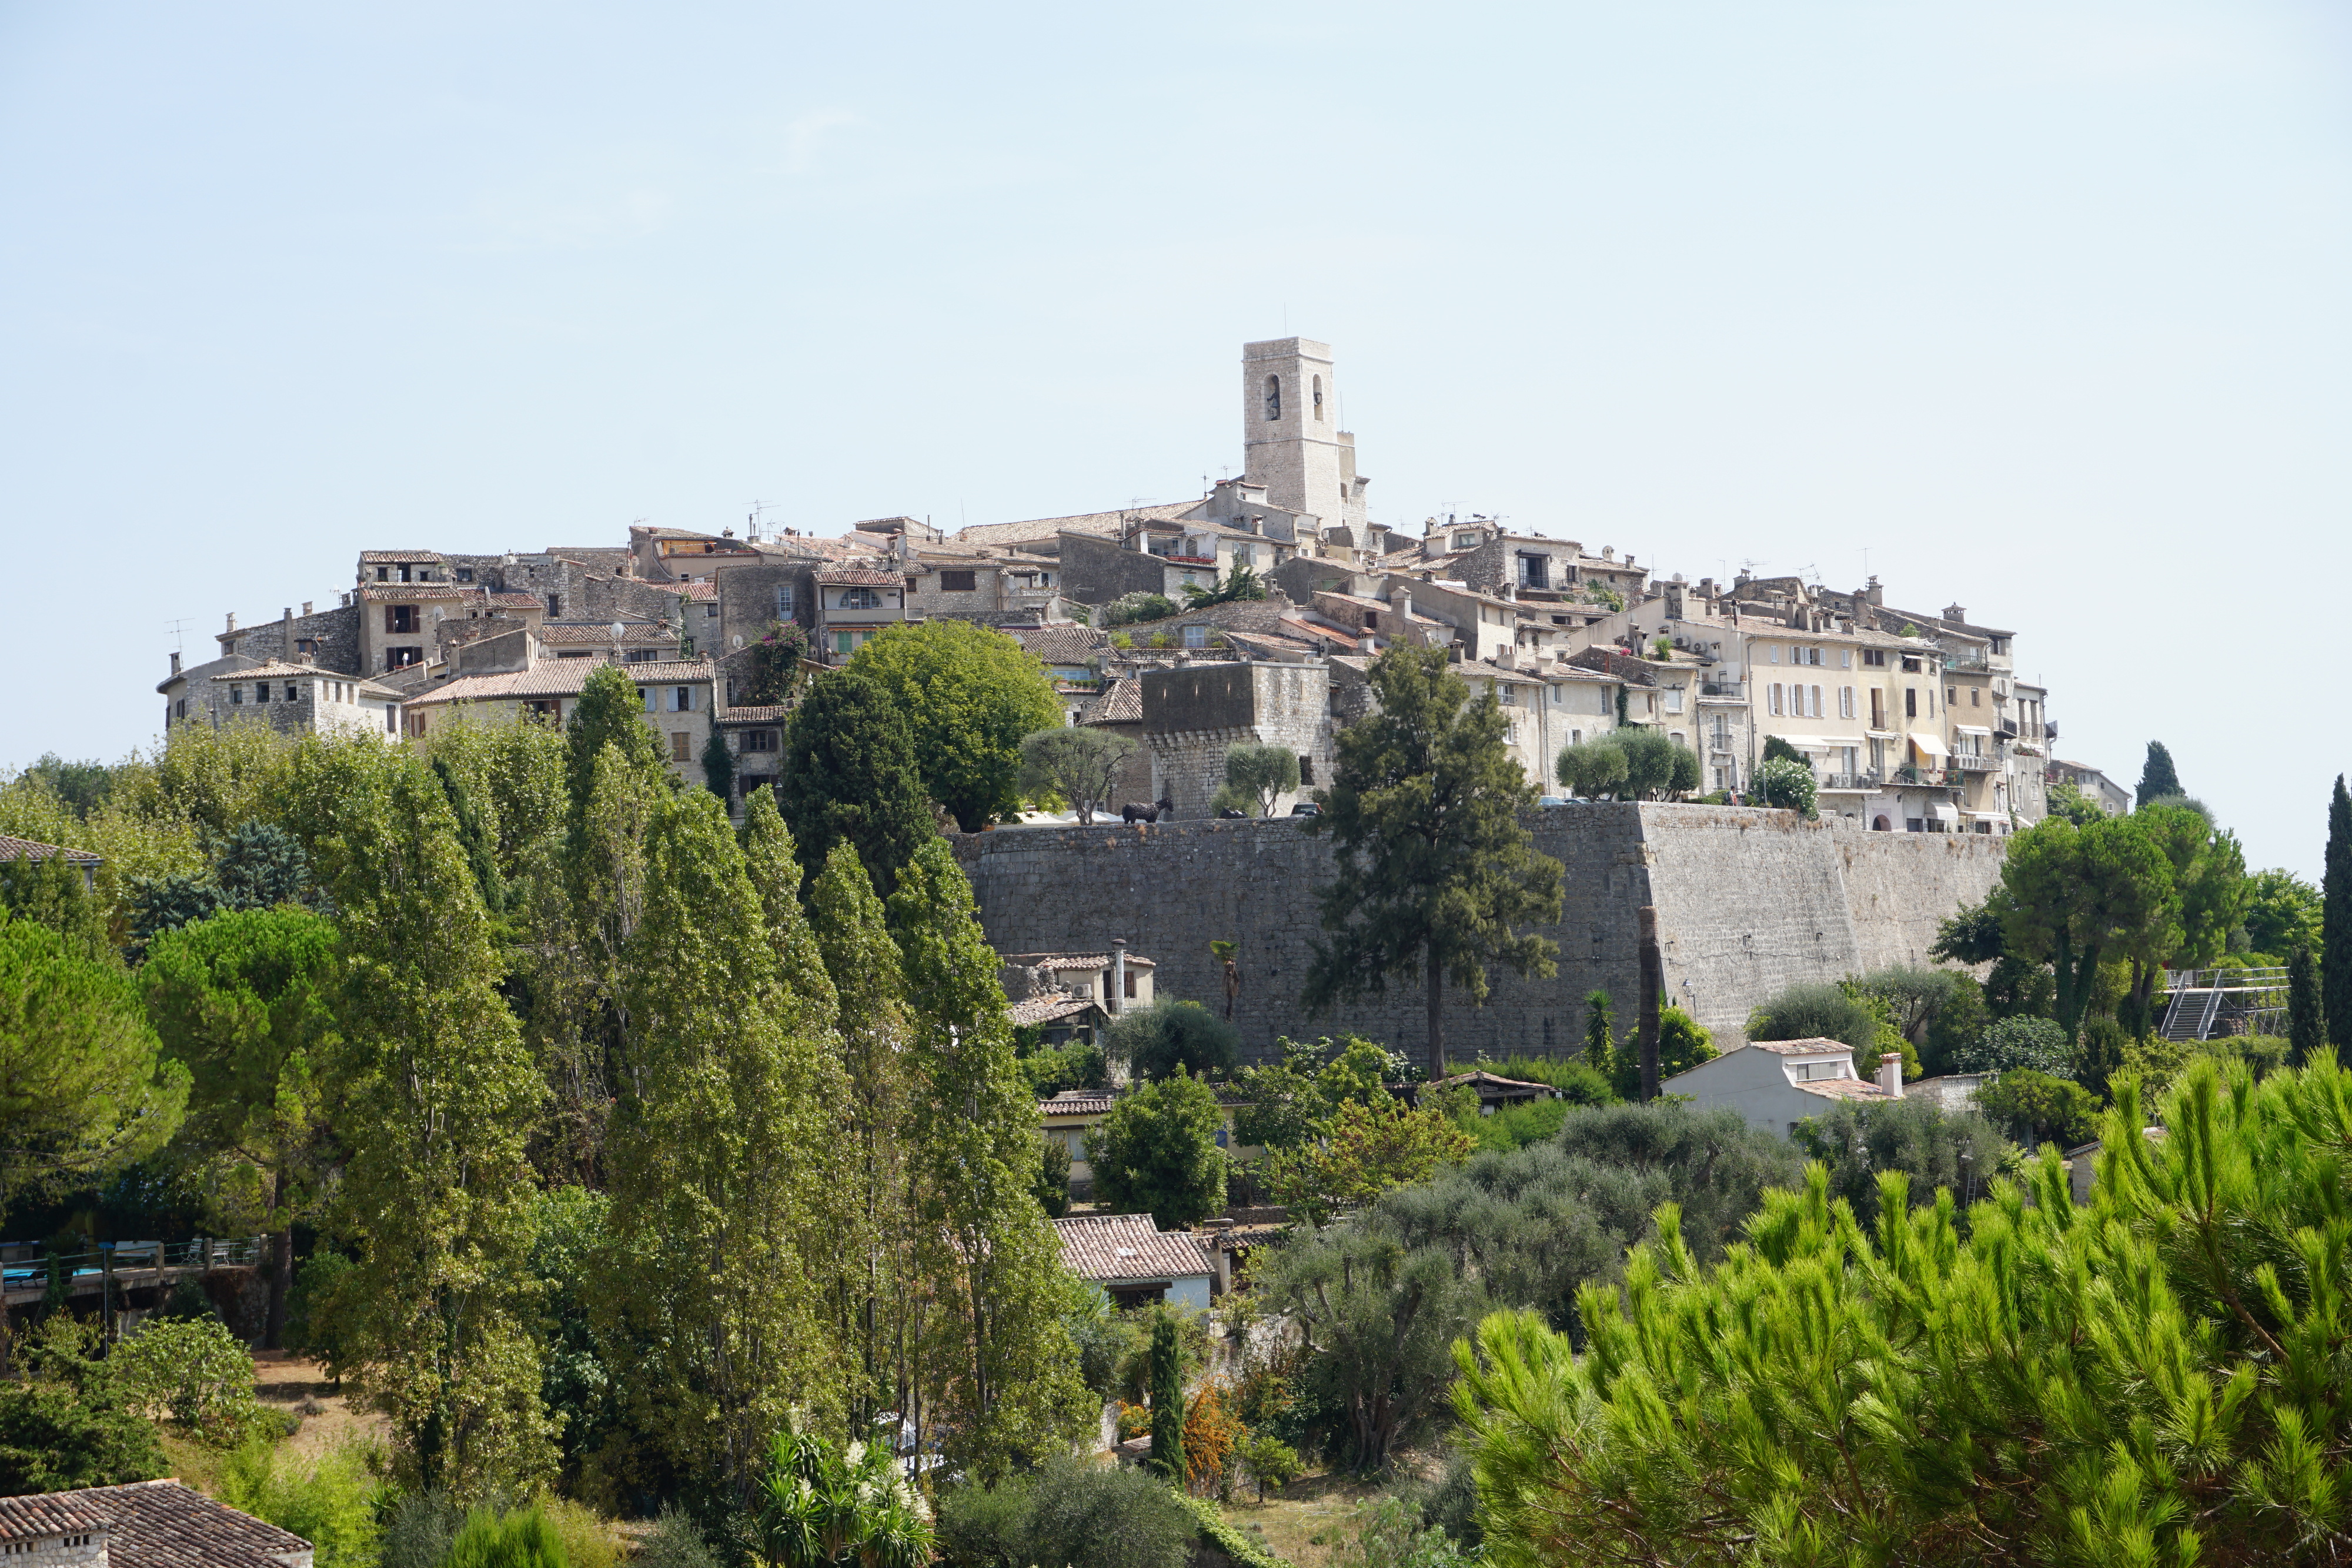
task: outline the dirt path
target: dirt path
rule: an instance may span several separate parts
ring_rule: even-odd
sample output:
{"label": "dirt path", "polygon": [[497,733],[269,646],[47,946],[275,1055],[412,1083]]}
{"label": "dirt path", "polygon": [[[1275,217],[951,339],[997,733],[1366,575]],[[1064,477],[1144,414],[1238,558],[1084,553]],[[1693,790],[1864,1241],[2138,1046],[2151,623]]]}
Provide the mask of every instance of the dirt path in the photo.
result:
{"label": "dirt path", "polygon": [[257,1397],[266,1406],[301,1416],[301,1426],[280,1450],[287,1457],[307,1461],[352,1441],[382,1443],[388,1436],[390,1425],[383,1416],[353,1409],[347,1392],[336,1393],[321,1364],[289,1351],[260,1351],[254,1353]]}
{"label": "dirt path", "polygon": [[1254,1490],[1222,1507],[1227,1520],[1236,1527],[1262,1538],[1269,1550],[1300,1568],[1321,1568],[1332,1559],[1340,1540],[1353,1538],[1351,1515],[1358,1505],[1381,1490],[1378,1485],[1350,1475],[1317,1475],[1303,1478],[1277,1493],[1270,1492],[1265,1505],[1255,1502]]}

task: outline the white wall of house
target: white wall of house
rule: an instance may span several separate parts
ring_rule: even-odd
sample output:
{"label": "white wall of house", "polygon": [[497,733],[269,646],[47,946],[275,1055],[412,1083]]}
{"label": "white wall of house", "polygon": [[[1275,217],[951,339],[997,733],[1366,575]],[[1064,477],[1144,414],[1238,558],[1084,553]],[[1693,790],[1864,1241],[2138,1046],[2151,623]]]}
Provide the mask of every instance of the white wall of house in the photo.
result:
{"label": "white wall of house", "polygon": [[1827,1113],[1833,1102],[1797,1087],[1801,1076],[1855,1078],[1851,1048],[1841,1045],[1801,1054],[1786,1054],[1756,1044],[1738,1049],[1663,1082],[1662,1092],[1688,1096],[1699,1109],[1727,1106],[1738,1111],[1752,1128],[1784,1136],[1797,1122]]}

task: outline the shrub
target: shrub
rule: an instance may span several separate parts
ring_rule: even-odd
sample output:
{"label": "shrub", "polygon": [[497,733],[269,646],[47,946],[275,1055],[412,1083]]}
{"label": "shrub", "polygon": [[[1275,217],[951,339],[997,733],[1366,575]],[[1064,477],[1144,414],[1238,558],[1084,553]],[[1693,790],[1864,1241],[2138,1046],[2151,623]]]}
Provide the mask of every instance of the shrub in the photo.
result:
{"label": "shrub", "polygon": [[1992,1119],[1974,1113],[1948,1114],[1930,1101],[1909,1099],[1894,1102],[1834,1102],[1825,1113],[1799,1123],[1793,1138],[1808,1156],[1827,1166],[1832,1195],[1850,1203],[1861,1222],[1874,1226],[1879,1219],[1879,1174],[1897,1169],[1907,1175],[1912,1206],[1933,1204],[1938,1188],[1948,1188],[1960,1197],[1984,1197],[2011,1152]]}
{"label": "shrub", "polygon": [[1754,773],[1754,783],[1767,806],[1796,810],[1810,821],[1818,817],[1817,788],[1811,768],[1804,763],[1776,758],[1759,763]]}
{"label": "shrub", "polygon": [[629,1563],[629,1568],[722,1568],[721,1560],[689,1517],[672,1506],[664,1508],[651,1530],[644,1536]]}
{"label": "shrub", "polygon": [[2007,1129],[2011,1136],[2030,1147],[2050,1141],[2067,1148],[2088,1141],[2099,1109],[2098,1100],[2078,1083],[2030,1069],[2019,1068],[2003,1072],[1996,1082],[1979,1090],[1977,1107],[1985,1115]]}
{"label": "shrub", "polygon": [[127,1406],[111,1390],[100,1386],[79,1388],[68,1382],[41,1378],[26,1382],[0,1383],[0,1497],[109,1485],[155,1479],[168,1472],[154,1427]]}
{"label": "shrub", "polygon": [[127,1404],[155,1419],[167,1420],[197,1439],[215,1447],[232,1447],[261,1427],[261,1413],[254,1393],[253,1364],[247,1349],[215,1318],[152,1320],[114,1347],[105,1364],[105,1379],[121,1392]]}
{"label": "shrub", "polygon": [[1241,1035],[1232,1024],[1195,1001],[1164,998],[1120,1012],[1107,1032],[1105,1050],[1110,1059],[1127,1061],[1134,1076],[1157,1082],[1181,1071],[1199,1074],[1230,1071],[1237,1058]]}
{"label": "shrub", "polygon": [[568,1568],[563,1542],[543,1509],[534,1506],[502,1515],[485,1506],[472,1511],[452,1542],[443,1568]]}
{"label": "shrub", "polygon": [[1116,1213],[1150,1212],[1161,1228],[1189,1225],[1217,1212],[1225,1203],[1227,1161],[1214,1139],[1223,1121],[1214,1095],[1205,1083],[1182,1073],[1118,1097],[1106,1121],[1087,1133],[1086,1145],[1097,1200]]}
{"label": "shrub", "polygon": [[1834,983],[1811,983],[1787,988],[1751,1013],[1745,1030],[1751,1040],[1770,1041],[1822,1038],[1839,1040],[1861,1051],[1874,1051],[1878,1041],[1879,1016],[1869,1006]]}
{"label": "shrub", "polygon": [[2003,1072],[2021,1068],[2053,1077],[2071,1076],[2074,1054],[2063,1029],[2053,1019],[2021,1016],[2003,1019],[1991,1025],[1975,1042],[1952,1051],[1951,1071],[1958,1072]]}
{"label": "shrub", "polygon": [[402,1498],[386,1521],[379,1549],[378,1568],[442,1568],[449,1555],[451,1544],[467,1520],[445,1490],[427,1488]]}
{"label": "shrub", "polygon": [[1057,1137],[1041,1139],[1040,1164],[1034,1191],[1040,1206],[1049,1217],[1058,1218],[1066,1214],[1069,1205],[1069,1182],[1073,1162],[1066,1144]]}
{"label": "shrub", "polygon": [[351,1259],[334,1250],[320,1249],[302,1260],[297,1267],[288,1296],[286,1326],[283,1340],[287,1348],[308,1353],[334,1366],[349,1358],[335,1327],[332,1299],[338,1282],[352,1270]]}
{"label": "shrub", "polygon": [[943,1562],[956,1568],[1025,1568],[1029,1562],[1026,1546],[1034,1482],[1024,1477],[992,1486],[971,1484],[945,1492],[937,1503],[936,1533]]}
{"label": "shrub", "polygon": [[1100,1469],[1066,1457],[1048,1461],[1033,1488],[1025,1541],[1030,1562],[1076,1568],[1181,1568],[1189,1562],[1197,1531],[1192,1512],[1157,1479],[1139,1469]]}
{"label": "shrub", "polygon": [[305,1467],[279,1451],[271,1437],[256,1435],[233,1451],[222,1472],[216,1495],[222,1501],[312,1542],[318,1568],[375,1568],[379,1535],[378,1506],[383,1490],[364,1448],[346,1445],[320,1456]]}

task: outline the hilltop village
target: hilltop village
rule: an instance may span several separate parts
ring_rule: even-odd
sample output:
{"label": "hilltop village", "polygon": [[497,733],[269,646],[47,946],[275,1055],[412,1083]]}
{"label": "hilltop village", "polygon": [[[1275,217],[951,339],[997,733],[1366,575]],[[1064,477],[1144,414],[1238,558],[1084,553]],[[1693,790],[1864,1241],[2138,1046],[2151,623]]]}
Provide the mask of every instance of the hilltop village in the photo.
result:
{"label": "hilltop village", "polygon": [[159,686],[166,726],[260,717],[278,727],[426,736],[456,711],[564,719],[598,663],[627,665],[682,776],[698,769],[715,735],[729,755],[736,804],[772,777],[783,710],[753,700],[748,664],[780,626],[811,665],[837,665],[891,625],[951,618],[997,629],[1048,667],[1073,722],[1139,741],[1117,799],[1168,804],[1175,820],[1210,815],[1234,744],[1275,745],[1297,754],[1299,783],[1276,804],[1286,811],[1328,776],[1335,734],[1367,707],[1366,664],[1394,643],[1443,647],[1476,694],[1491,691],[1508,715],[1512,753],[1547,797],[1576,793],[1558,765],[1561,750],[1629,727],[1654,730],[1696,756],[1696,798],[1749,799],[1768,758],[1800,758],[1813,775],[1820,811],[1878,831],[2006,835],[2042,820],[2057,779],[2118,810],[2129,797],[2096,768],[2056,758],[2049,692],[2020,676],[2016,631],[1985,623],[1957,603],[1932,610],[1891,604],[1876,578],[1847,591],[1791,577],[1688,578],[1614,549],[1478,516],[1429,517],[1416,530],[1370,521],[1355,434],[1336,428],[1337,371],[1328,345],[1296,338],[1244,345],[1240,377],[1243,471],[1195,500],[942,530],[906,515],[859,521],[838,535],[631,527],[625,540],[490,554],[449,553],[406,540],[359,549],[352,586],[252,622],[228,612],[214,659],[173,666]]}

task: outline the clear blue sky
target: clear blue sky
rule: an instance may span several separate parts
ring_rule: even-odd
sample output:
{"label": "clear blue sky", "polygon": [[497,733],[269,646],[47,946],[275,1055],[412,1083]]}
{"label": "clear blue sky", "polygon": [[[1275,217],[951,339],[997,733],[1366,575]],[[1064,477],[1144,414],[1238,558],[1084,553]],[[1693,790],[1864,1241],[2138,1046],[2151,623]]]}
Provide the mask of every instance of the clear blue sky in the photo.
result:
{"label": "clear blue sky", "polygon": [[714,528],[768,501],[772,521],[826,533],[878,514],[990,521],[1186,497],[1237,459],[1237,345],[1292,331],[1331,340],[1377,517],[1410,525],[1445,505],[1634,552],[1696,578],[1751,562],[1856,585],[1867,559],[1893,599],[2017,629],[2024,670],[2050,684],[2063,753],[2133,780],[2152,736],[2263,863],[2317,874],[2326,785],[2352,762],[2352,697],[2334,657],[2352,544],[2352,12],[2325,3],[1387,5],[171,5],[0,2],[0,497],[9,613],[0,622],[0,763],[119,754],[152,737],[173,620],[201,657],[222,620],[334,597],[363,545],[488,549],[618,540],[632,519]]}

